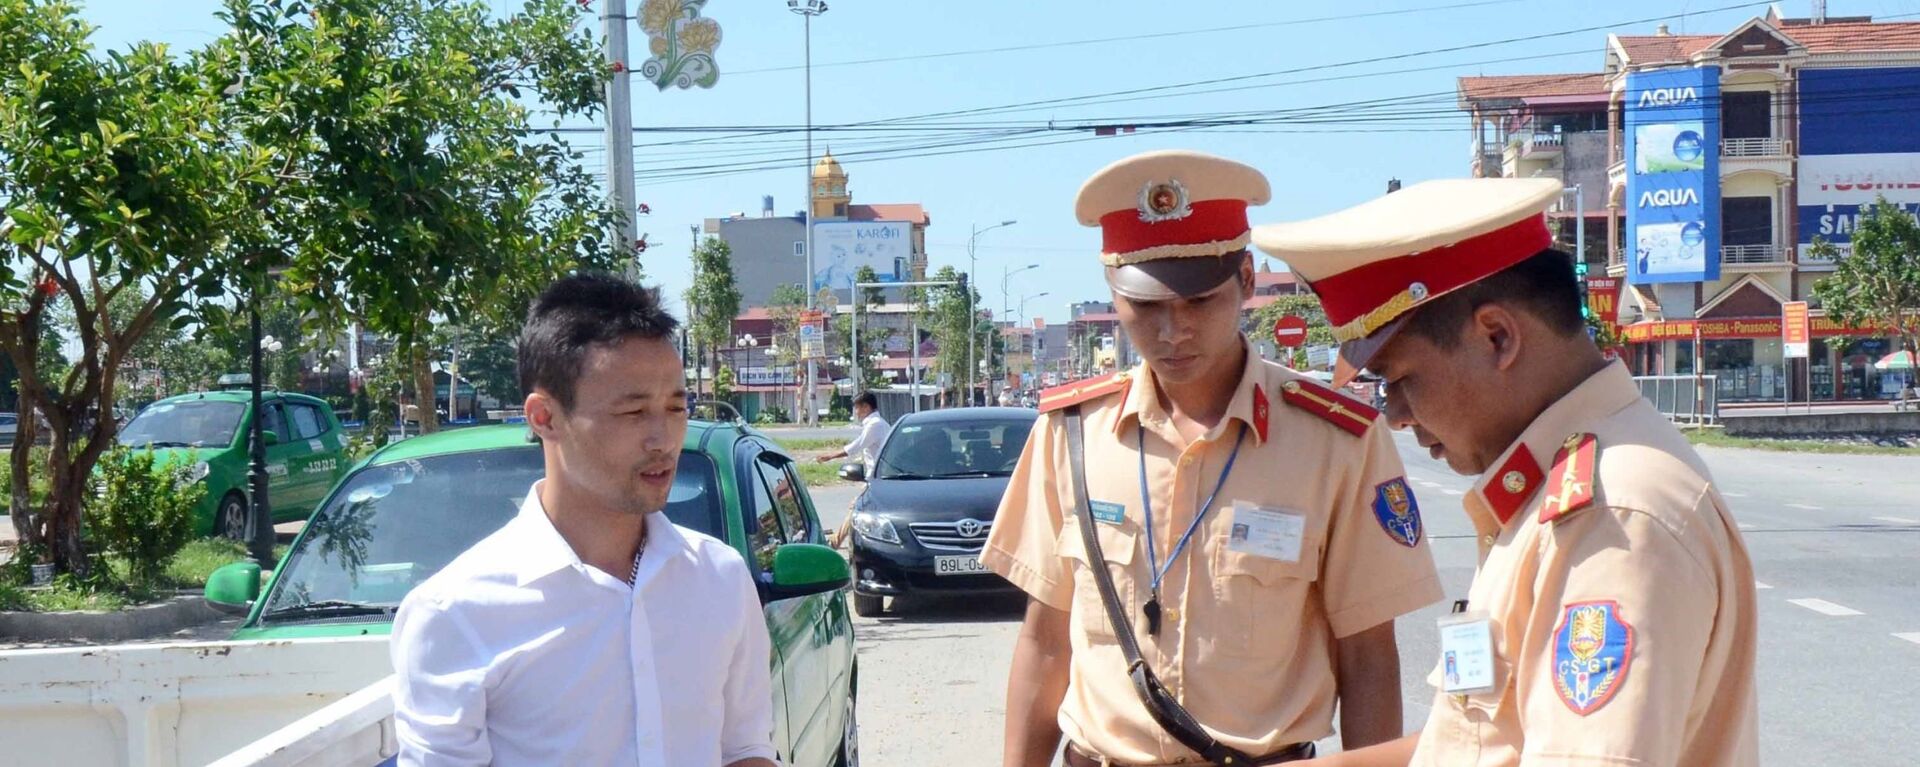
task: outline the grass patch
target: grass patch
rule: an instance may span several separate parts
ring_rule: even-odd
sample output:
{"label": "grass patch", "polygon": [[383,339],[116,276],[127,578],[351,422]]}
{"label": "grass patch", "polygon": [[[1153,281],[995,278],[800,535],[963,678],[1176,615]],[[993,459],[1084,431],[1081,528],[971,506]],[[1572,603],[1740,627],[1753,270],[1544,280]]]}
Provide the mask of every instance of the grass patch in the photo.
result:
{"label": "grass patch", "polygon": [[1729,436],[1719,429],[1696,429],[1682,429],[1691,444],[1708,446],[1762,450],[1780,452],[1794,452],[1822,454],[1920,456],[1920,447],[1892,445],[1858,444],[1810,440],[1751,438]]}
{"label": "grass patch", "polygon": [[829,438],[775,438],[777,442],[785,449],[791,452],[836,450],[844,446],[848,440]]}
{"label": "grass patch", "polygon": [[[211,538],[192,541],[170,561],[159,583],[153,585],[153,590],[116,586],[85,589],[66,576],[56,577],[52,585],[44,588],[30,588],[16,581],[0,581],[0,611],[58,612],[63,611],[111,611],[170,597],[173,590],[193,590],[202,588],[212,572],[226,565],[248,560],[245,544],[224,539]],[[109,556],[97,561],[108,570],[108,576],[114,583],[123,584],[127,581],[127,562],[119,557]],[[290,547],[278,544],[274,550],[276,561],[283,561]]]}
{"label": "grass patch", "polygon": [[838,476],[842,464],[838,462],[832,462],[823,464],[809,461],[794,464],[805,485],[810,488],[815,488],[849,484]]}

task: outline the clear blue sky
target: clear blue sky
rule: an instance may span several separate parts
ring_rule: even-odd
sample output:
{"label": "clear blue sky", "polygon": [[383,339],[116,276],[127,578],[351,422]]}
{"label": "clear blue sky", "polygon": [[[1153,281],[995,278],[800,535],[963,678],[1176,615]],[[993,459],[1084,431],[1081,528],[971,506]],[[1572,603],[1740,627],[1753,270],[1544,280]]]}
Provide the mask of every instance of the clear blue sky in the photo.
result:
{"label": "clear blue sky", "polygon": [[[1016,280],[1015,295],[1051,291],[1027,306],[1027,315],[1061,320],[1067,302],[1108,297],[1096,260],[1098,234],[1073,220],[1072,199],[1084,177],[1104,164],[1134,152],[1163,148],[1199,149],[1246,161],[1268,174],[1275,191],[1273,203],[1251,212],[1256,223],[1319,215],[1380,194],[1391,176],[1407,182],[1467,174],[1469,137],[1465,115],[1450,110],[1456,76],[1599,70],[1604,30],[1349,66],[1327,65],[1539,35],[1732,5],[1738,0],[1576,2],[1403,0],[1314,4],[1249,0],[1171,3],[1148,0],[883,0],[835,0],[813,26],[813,115],[817,126],[998,106],[1312,67],[1311,71],[1145,94],[1121,102],[1053,104],[1024,111],[949,117],[947,121],[1133,121],[1191,115],[1296,109],[1425,95],[1424,101],[1394,108],[1404,120],[1325,126],[1292,124],[1110,137],[1003,151],[878,160],[857,156],[858,151],[965,138],[958,136],[815,133],[816,152],[829,145],[845,159],[855,203],[919,202],[932,216],[927,243],[932,265],[965,264],[969,228],[1015,218],[1019,224],[983,236],[978,253],[984,304],[998,312],[1002,268],[1041,265]],[[715,89],[661,92],[637,81],[633,109],[635,126],[796,125],[803,123],[802,23],[781,0],[712,0],[704,11],[724,28]],[[762,194],[772,194],[779,212],[799,211],[806,188],[799,133],[785,133],[736,141],[640,148],[635,162],[643,174],[683,165],[790,158],[784,167],[707,179],[642,179],[637,194],[653,211],[640,225],[657,245],[645,258],[648,276],[677,298],[688,283],[689,225],[741,210],[757,216]],[[99,0],[85,4],[99,46],[120,47],[144,37],[186,48],[207,42],[221,31],[213,0]],[[1719,33],[1766,11],[1760,4],[1668,21],[1674,32]],[[857,65],[843,62],[1246,26],[1253,28]],[[1838,0],[1829,14],[1906,15],[1913,6],[1896,0]],[[640,134],[635,144],[703,138],[712,134]],[[598,135],[580,135],[590,163],[603,163]],[[1088,135],[1061,133],[1022,138],[1021,142],[1066,141]],[[1805,16],[1809,1],[1781,3],[1784,15]],[[644,60],[647,38],[635,25],[633,48]],[[1655,21],[1612,30],[1651,35]],[[520,0],[482,0],[497,10],[517,7]]]}

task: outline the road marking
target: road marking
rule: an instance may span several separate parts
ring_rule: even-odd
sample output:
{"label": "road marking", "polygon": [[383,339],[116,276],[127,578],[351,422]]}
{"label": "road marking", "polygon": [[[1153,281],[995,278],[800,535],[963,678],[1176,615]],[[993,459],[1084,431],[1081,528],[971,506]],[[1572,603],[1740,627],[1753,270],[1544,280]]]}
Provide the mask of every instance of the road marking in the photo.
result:
{"label": "road marking", "polygon": [[1900,517],[1882,516],[1877,516],[1872,519],[1884,522],[1906,525],[1920,524],[1920,520]]}
{"label": "road marking", "polygon": [[1748,494],[1728,491],[1721,491],[1721,496],[1729,498],[1745,498],[1749,497]]}
{"label": "road marking", "polygon": [[1765,590],[1773,588],[1771,585],[1755,580],[1755,586],[1756,590]]}
{"label": "road marking", "polygon": [[1755,526],[1747,523],[1737,523],[1738,528],[1743,531],[1756,529]]}
{"label": "road marking", "polygon": [[1423,487],[1432,488],[1440,488],[1443,486],[1439,483],[1434,481],[1421,479],[1416,479],[1415,482]]}
{"label": "road marking", "polygon": [[1829,616],[1840,617],[1864,615],[1862,612],[1824,600],[1812,598],[1788,599],[1789,603]]}
{"label": "road marking", "polygon": [[1920,632],[1911,632],[1907,633],[1894,633],[1893,636],[1916,644],[1920,644]]}
{"label": "road marking", "polygon": [[1462,491],[1450,488],[1443,488],[1442,492],[1447,495],[1452,496],[1461,496],[1465,493]]}
{"label": "road marking", "polygon": [[1818,511],[1822,510],[1821,507],[1811,505],[1794,503],[1788,503],[1784,506],[1805,510],[1814,511]]}

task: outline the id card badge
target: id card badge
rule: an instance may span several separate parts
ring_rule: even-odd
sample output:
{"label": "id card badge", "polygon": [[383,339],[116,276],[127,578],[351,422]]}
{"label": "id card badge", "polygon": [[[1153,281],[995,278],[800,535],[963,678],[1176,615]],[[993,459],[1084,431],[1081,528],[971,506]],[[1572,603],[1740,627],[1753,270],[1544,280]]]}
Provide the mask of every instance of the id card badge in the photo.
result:
{"label": "id card badge", "polygon": [[1441,691],[1447,694],[1462,695],[1489,692],[1495,688],[1495,658],[1492,633],[1492,621],[1484,612],[1469,611],[1448,615],[1438,620],[1441,655]]}
{"label": "id card badge", "polygon": [[1299,562],[1306,526],[1305,517],[1299,513],[1260,507],[1246,501],[1235,501],[1228,545],[1230,551],[1288,562]]}

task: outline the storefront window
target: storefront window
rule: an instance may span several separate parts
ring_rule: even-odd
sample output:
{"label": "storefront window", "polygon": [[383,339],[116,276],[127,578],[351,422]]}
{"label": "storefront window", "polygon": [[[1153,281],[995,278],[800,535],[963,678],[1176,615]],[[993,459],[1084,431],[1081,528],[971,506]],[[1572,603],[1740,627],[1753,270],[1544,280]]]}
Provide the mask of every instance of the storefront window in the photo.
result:
{"label": "storefront window", "polygon": [[1827,339],[1812,339],[1809,350],[1810,380],[1814,400],[1835,400],[1834,386],[1835,382],[1832,361],[1832,352]]}
{"label": "storefront window", "polygon": [[1756,360],[1756,341],[1751,339],[1705,340],[1702,345],[1704,373],[1715,376],[1717,394],[1721,402],[1769,400],[1781,399],[1785,393],[1783,372],[1778,360],[1777,343],[1770,365]]}
{"label": "storefront window", "polygon": [[1852,339],[1841,350],[1837,373],[1842,399],[1858,400],[1891,399],[1897,391],[1899,384],[1898,374],[1890,375],[1874,368],[1874,363],[1891,353],[1892,345],[1887,339]]}
{"label": "storefront window", "polygon": [[1694,355],[1693,342],[1689,340],[1673,342],[1673,371],[1675,375],[1691,375],[1694,371]]}

